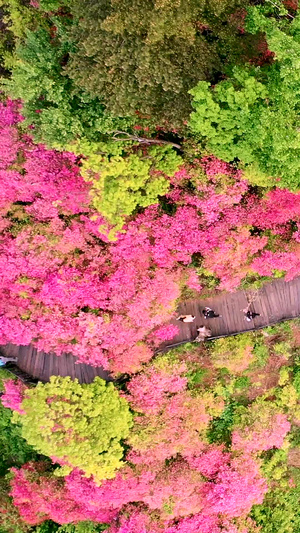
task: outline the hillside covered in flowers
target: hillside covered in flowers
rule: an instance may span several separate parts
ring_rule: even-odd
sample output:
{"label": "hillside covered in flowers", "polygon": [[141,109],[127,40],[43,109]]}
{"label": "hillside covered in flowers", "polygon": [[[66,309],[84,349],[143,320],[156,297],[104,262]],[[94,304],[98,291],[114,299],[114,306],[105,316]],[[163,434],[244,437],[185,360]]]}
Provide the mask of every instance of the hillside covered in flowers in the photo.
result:
{"label": "hillside covered in flowers", "polygon": [[299,443],[300,405],[299,364],[300,326],[297,320],[258,332],[201,344],[188,344],[165,354],[156,353],[162,342],[174,339],[179,327],[170,323],[180,302],[245,289],[254,289],[279,276],[288,282],[300,275],[300,17],[297,0],[248,0],[148,0],[0,0],[0,345],[34,345],[37,349],[57,354],[72,353],[81,362],[109,370],[115,382],[107,384],[98,378],[88,386],[60,377],[30,388],[1,371],[0,441],[4,452],[0,465],[0,533],[94,533],[105,530],[112,533],[291,533],[299,532],[300,458]]}

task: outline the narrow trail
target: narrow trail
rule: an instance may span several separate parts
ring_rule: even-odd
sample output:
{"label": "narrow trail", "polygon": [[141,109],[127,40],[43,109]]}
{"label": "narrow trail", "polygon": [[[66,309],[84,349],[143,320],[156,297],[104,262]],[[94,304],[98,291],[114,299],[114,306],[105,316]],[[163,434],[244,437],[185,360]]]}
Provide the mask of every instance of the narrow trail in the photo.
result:
{"label": "narrow trail", "polygon": [[[189,341],[194,340],[197,335],[197,328],[204,324],[212,330],[212,338],[223,337],[254,330],[273,324],[300,316],[300,276],[289,282],[285,282],[282,278],[266,284],[257,291],[239,291],[221,294],[212,298],[189,300],[181,304],[178,309],[178,314],[191,314],[196,316],[194,323],[183,323],[174,319],[169,322],[179,327],[179,334],[170,341],[163,343],[160,349],[164,351]],[[0,352],[5,356],[18,357],[18,366],[21,371],[42,381],[48,381],[51,375],[69,376],[73,379],[77,377],[80,383],[91,383],[95,377],[99,376],[108,381],[112,380],[108,372],[100,367],[96,368],[82,363],[77,364],[75,357],[67,353],[57,356],[53,353],[38,352],[33,346],[17,346],[10,344],[0,347]],[[217,313],[223,316],[219,318],[204,320],[202,311],[205,306],[209,306]],[[261,314],[252,321],[247,322],[242,311],[253,300],[249,309]]]}
{"label": "narrow trail", "polygon": [[[166,350],[189,341],[194,340],[197,335],[197,328],[201,325],[206,325],[212,332],[212,338],[224,337],[258,329],[273,324],[300,316],[300,276],[287,283],[281,278],[265,284],[262,288],[256,291],[251,290],[245,291],[241,290],[231,293],[224,293],[212,298],[189,300],[181,304],[178,309],[178,314],[189,314],[197,316],[193,323],[183,323],[174,319],[169,322],[178,325],[180,332],[173,339],[162,344],[162,350]],[[254,300],[249,309],[261,314],[250,322],[246,322],[242,310],[246,308],[251,300]],[[202,311],[205,306],[211,307],[216,313],[222,315],[220,318],[204,320]]]}
{"label": "narrow trail", "polygon": [[[45,382],[49,380],[50,376],[55,375],[64,376],[69,376],[73,379],[77,378],[80,383],[91,383],[97,375],[107,381],[113,381],[108,372],[101,367],[93,367],[89,365],[81,363],[76,363],[76,359],[73,355],[66,353],[58,356],[53,353],[46,353],[43,351],[39,351],[31,345],[25,346],[19,346],[10,344],[0,346],[0,355],[8,357],[18,357],[17,367],[23,372],[17,377],[24,378],[27,382],[27,375],[31,376]],[[11,370],[14,374],[13,364]]]}

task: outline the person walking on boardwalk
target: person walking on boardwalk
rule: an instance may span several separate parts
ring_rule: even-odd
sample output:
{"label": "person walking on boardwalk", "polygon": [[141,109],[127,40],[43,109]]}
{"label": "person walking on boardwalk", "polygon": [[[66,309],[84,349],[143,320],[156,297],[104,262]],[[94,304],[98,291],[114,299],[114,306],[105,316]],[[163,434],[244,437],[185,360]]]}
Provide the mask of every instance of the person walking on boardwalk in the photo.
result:
{"label": "person walking on boardwalk", "polygon": [[244,312],[245,320],[249,322],[253,320],[256,316],[260,316],[260,314],[253,311],[251,311],[248,309],[244,309],[243,312]]}
{"label": "person walking on boardwalk", "polygon": [[19,358],[8,357],[0,356],[0,366],[4,366],[6,364],[11,362],[12,363],[17,363],[18,359]]}
{"label": "person walking on boardwalk", "polygon": [[186,314],[188,315],[181,315],[175,319],[185,323],[190,323],[194,321],[196,317],[190,314]]}
{"label": "person walking on boardwalk", "polygon": [[210,329],[203,325],[199,325],[201,326],[198,328],[197,327],[198,334],[196,338],[195,337],[194,342],[201,342],[205,341],[206,338],[211,337],[212,333]]}
{"label": "person walking on boardwalk", "polygon": [[209,307],[205,307],[202,311],[204,318],[204,319],[213,318],[217,318],[223,316],[218,314],[217,314]]}

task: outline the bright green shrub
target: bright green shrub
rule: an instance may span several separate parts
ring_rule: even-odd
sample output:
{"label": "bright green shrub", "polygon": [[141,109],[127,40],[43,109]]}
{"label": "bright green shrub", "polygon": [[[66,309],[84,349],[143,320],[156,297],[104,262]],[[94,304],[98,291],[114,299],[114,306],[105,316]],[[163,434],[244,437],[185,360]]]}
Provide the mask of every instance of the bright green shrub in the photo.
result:
{"label": "bright green shrub", "polygon": [[116,470],[122,466],[123,449],[120,441],[127,437],[132,423],[132,418],[126,400],[120,397],[113,385],[97,377],[91,385],[80,385],[77,380],[73,381],[69,378],[56,377],[52,376],[49,383],[44,384],[39,383],[36,388],[29,390],[26,398],[21,405],[27,414],[20,416],[14,414],[15,418],[22,423],[22,436],[38,451],[49,457],[56,457],[63,465],[59,473],[64,476],[76,467],[84,471],[86,476],[93,475],[98,482],[105,479],[114,477]]}
{"label": "bright green shrub", "polygon": [[281,487],[271,491],[266,495],[263,504],[254,506],[251,513],[256,522],[261,528],[261,533],[297,533],[300,529],[300,513],[299,508],[300,486],[286,490]]}
{"label": "bright green shrub", "polygon": [[[300,133],[299,129],[300,79],[299,57],[300,53],[300,14],[281,29],[280,22],[263,16],[255,7],[251,12],[248,28],[252,33],[265,31],[269,49],[276,55],[273,64],[260,67],[234,68],[231,76],[228,80],[222,81],[213,87],[202,81],[190,92],[194,98],[193,105],[195,111],[191,114],[190,125],[192,131],[204,138],[208,150],[218,157],[227,161],[238,159],[245,165],[250,165],[250,181],[259,185],[271,185],[275,182],[274,178],[280,178],[279,186],[298,190],[300,186]],[[267,181],[264,176],[270,176],[274,179]]]}
{"label": "bright green shrub", "polygon": [[261,171],[257,163],[258,162],[255,162],[248,165],[246,165],[243,171],[243,178],[247,180],[251,185],[262,187],[268,187],[273,184],[272,183],[272,178],[271,178],[265,173]]}
{"label": "bright green shrub", "polygon": [[171,147],[151,147],[145,155],[141,152],[131,154],[126,157],[116,156],[109,159],[104,157],[98,164],[93,156],[86,161],[83,170],[83,174],[87,179],[91,179],[91,174],[89,170],[92,165],[92,170],[98,173],[92,177],[93,186],[91,193],[93,205],[116,229],[122,229],[125,217],[130,215],[139,207],[145,207],[158,202],[158,197],[165,194],[169,188],[169,182],[164,174],[171,176],[178,169],[181,159]]}

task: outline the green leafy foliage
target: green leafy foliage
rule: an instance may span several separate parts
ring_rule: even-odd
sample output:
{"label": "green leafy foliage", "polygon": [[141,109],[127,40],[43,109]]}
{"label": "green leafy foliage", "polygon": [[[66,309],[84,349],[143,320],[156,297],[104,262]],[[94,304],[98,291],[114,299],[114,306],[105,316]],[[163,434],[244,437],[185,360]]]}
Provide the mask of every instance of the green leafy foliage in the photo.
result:
{"label": "green leafy foliage", "polygon": [[[92,97],[80,90],[76,90],[70,79],[63,75],[62,69],[72,46],[65,36],[57,36],[51,39],[50,29],[41,27],[35,31],[27,31],[27,36],[24,43],[20,42],[16,49],[16,56],[18,60],[13,70],[11,79],[5,82],[6,90],[15,98],[20,98],[24,103],[24,114],[27,119],[26,123],[34,126],[33,133],[36,139],[50,145],[57,145],[62,147],[78,137],[97,138],[102,132],[113,128],[113,122],[110,118],[105,116],[104,108],[99,99]],[[60,25],[61,32],[64,33],[64,27]]]}
{"label": "green leafy foliage", "polygon": [[169,183],[165,175],[173,175],[179,166],[181,159],[170,147],[152,147],[148,151],[129,154],[128,157],[116,156],[109,159],[105,158],[95,164],[93,158],[88,160],[86,165],[89,169],[83,168],[83,175],[89,179],[91,175],[90,171],[91,165],[98,174],[92,179],[93,187],[91,193],[94,207],[117,229],[122,228],[125,217],[130,215],[139,207],[145,207],[158,202],[159,196],[166,194],[169,188]]}
{"label": "green leafy foliage", "polygon": [[[16,508],[15,508],[9,495],[10,488],[9,485],[9,469],[13,466],[19,467],[24,463],[31,460],[35,460],[38,456],[34,449],[31,447],[21,435],[21,426],[12,422],[12,414],[11,410],[4,407],[0,400],[0,450],[1,448],[0,458],[0,533],[24,533],[29,530],[29,526],[22,521]],[[0,390],[3,391],[3,380],[12,378],[12,373],[2,368],[0,370]]]}
{"label": "green leafy foliage", "polygon": [[[28,461],[36,459],[37,455],[33,448],[27,444],[26,440],[21,435],[21,426],[12,422],[12,414],[11,410],[4,407],[0,400],[0,447],[1,451],[0,458],[0,476],[5,475],[10,467],[15,466],[19,466]],[[12,378],[12,374],[4,369],[0,369],[0,390],[3,390],[3,380]]]}
{"label": "green leafy foliage", "polygon": [[22,405],[26,413],[20,417],[14,415],[22,425],[22,436],[38,451],[49,457],[56,457],[63,465],[59,473],[65,475],[76,467],[82,469],[88,477],[93,474],[96,480],[100,480],[114,477],[116,469],[122,466],[123,449],[120,441],[127,437],[132,420],[126,400],[120,397],[113,385],[97,377],[91,385],[80,385],[77,380],[73,381],[69,378],[53,377],[45,384],[39,383],[36,388],[30,390]]}
{"label": "green leafy foliage", "polygon": [[9,481],[7,477],[0,477],[0,510],[1,508],[0,517],[0,533],[26,533],[31,531],[31,527],[22,520],[20,516],[17,508],[15,507],[11,498],[9,495],[10,490]]}
{"label": "green leafy foliage", "polygon": [[214,417],[207,432],[208,441],[211,443],[224,443],[228,445],[231,443],[231,434],[234,423],[234,415],[236,407],[236,404],[233,400],[227,403],[221,415],[218,417]]}
{"label": "green leafy foliage", "polygon": [[36,533],[99,533],[106,530],[108,526],[104,524],[99,524],[91,522],[86,521],[82,522],[78,522],[77,524],[68,524],[60,526],[50,521],[47,521],[38,526],[35,529]]}
{"label": "green leafy foliage", "polygon": [[206,142],[207,149],[219,157],[227,161],[238,159],[245,165],[250,165],[248,174],[252,183],[262,186],[274,184],[275,177],[279,179],[279,186],[300,189],[300,135],[298,127],[300,94],[299,89],[299,56],[300,52],[299,15],[283,26],[275,19],[265,17],[258,9],[253,7],[251,21],[248,25],[248,31],[265,32],[269,50],[273,52],[275,57],[272,64],[261,67],[233,68],[231,77],[213,87],[202,81],[190,92],[194,98],[193,105],[195,111],[191,114],[190,125],[193,132],[200,135]]}
{"label": "green leafy foliage", "polygon": [[8,409],[4,408],[0,403],[0,446],[1,450],[0,461],[0,475],[4,475],[11,466],[19,466],[28,461],[35,459],[37,455],[33,448],[27,444],[26,440],[21,436],[21,425],[12,423],[12,412]]}
{"label": "green leafy foliage", "polygon": [[250,334],[243,334],[235,337],[231,337],[219,339],[214,342],[211,349],[211,356],[213,364],[217,368],[225,368],[231,373],[236,374],[243,372],[252,363],[254,358],[253,347],[253,336]]}
{"label": "green leafy foliage", "polygon": [[[75,83],[93,94],[103,98],[109,112],[115,116],[126,115],[135,116],[137,111],[162,124],[181,128],[190,111],[190,100],[187,95],[188,89],[201,79],[206,79],[221,68],[219,49],[226,43],[238,32],[235,26],[229,24],[230,16],[242,3],[237,0],[218,1],[190,0],[186,1],[154,0],[145,3],[140,0],[103,1],[95,3],[90,0],[74,0],[71,9],[75,22],[72,32],[72,40],[76,45],[76,51],[72,52],[66,70]],[[208,28],[208,36],[204,34]]]}
{"label": "green leafy foliage", "polygon": [[261,528],[261,533],[289,533],[295,533],[300,530],[300,515],[299,508],[300,486],[286,490],[281,487],[270,491],[266,496],[263,504],[254,506],[251,514],[257,523]]}

